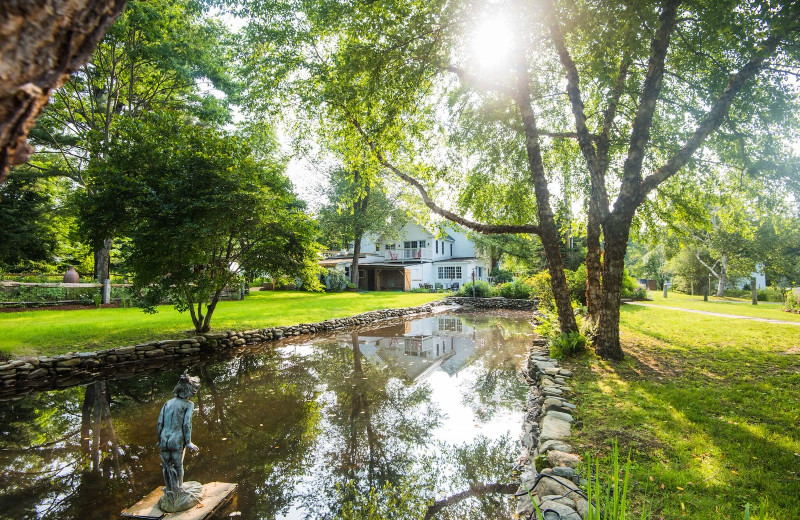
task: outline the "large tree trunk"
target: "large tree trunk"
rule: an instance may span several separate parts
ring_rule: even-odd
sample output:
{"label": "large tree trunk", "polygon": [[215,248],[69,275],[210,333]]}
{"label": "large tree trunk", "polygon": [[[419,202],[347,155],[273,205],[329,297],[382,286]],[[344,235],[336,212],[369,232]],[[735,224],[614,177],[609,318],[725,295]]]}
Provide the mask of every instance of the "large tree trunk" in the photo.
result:
{"label": "large tree trunk", "polygon": [[126,0],[5,0],[0,11],[0,184],[4,181],[11,166],[26,162],[31,150],[26,141],[27,134],[49,97],[51,90],[60,87],[68,76],[89,59],[98,42],[125,6]]}
{"label": "large tree trunk", "polygon": [[631,217],[612,215],[604,225],[604,256],[602,276],[602,297],[600,309],[598,333],[595,344],[597,354],[604,359],[621,360],[623,356],[619,336],[619,324],[622,280],[624,273],[624,262],[630,229]]}
{"label": "large tree trunk", "polygon": [[547,257],[549,273],[558,315],[561,332],[568,332],[577,331],[577,325],[573,311],[569,289],[566,279],[561,254],[561,245],[557,229],[553,221],[549,226],[542,224],[541,240]]}
{"label": "large tree trunk", "polygon": [[362,237],[359,235],[354,238],[353,260],[352,258],[350,277],[351,282],[358,288],[359,280],[359,257],[361,249],[361,245]]}
{"label": "large tree trunk", "polygon": [[587,278],[586,292],[587,312],[591,319],[596,320],[599,318],[602,295],[601,279],[602,265],[602,251],[600,243],[600,238],[601,230],[600,223],[594,213],[590,210],[587,221],[587,249],[586,256]]}

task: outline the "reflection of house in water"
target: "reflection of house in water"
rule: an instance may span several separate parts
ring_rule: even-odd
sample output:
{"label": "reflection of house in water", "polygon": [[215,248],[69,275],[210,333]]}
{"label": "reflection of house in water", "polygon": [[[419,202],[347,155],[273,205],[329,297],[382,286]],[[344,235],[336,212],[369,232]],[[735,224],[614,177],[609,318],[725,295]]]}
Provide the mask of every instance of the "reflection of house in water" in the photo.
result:
{"label": "reflection of house in water", "polygon": [[[433,372],[440,369],[451,375],[455,375],[466,363],[475,350],[477,341],[474,329],[464,324],[460,318],[451,316],[437,316],[374,330],[368,331],[358,336],[360,352],[375,368],[401,368],[412,381],[421,380]],[[349,342],[350,337],[342,337],[340,341]]]}

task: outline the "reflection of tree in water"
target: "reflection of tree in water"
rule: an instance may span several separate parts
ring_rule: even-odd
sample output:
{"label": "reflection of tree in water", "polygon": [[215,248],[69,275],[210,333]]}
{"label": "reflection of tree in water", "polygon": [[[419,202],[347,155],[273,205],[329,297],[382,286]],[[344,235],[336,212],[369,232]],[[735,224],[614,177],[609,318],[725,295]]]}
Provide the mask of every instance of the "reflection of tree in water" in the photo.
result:
{"label": "reflection of tree in water", "polygon": [[59,392],[48,392],[3,407],[0,413],[0,423],[8,426],[14,433],[4,431],[4,439],[12,440],[16,446],[12,448],[3,441],[0,462],[6,468],[0,480],[3,491],[0,501],[0,509],[13,518],[88,518],[85,507],[101,502],[114,489],[107,482],[130,478],[135,472],[130,463],[137,457],[132,457],[127,448],[119,445],[110,411],[111,397],[110,383],[96,382],[84,387],[78,387]]}
{"label": "reflection of tree in water", "polygon": [[314,476],[314,482],[304,500],[305,510],[319,514],[331,509],[331,505],[354,499],[352,494],[367,494],[372,487],[382,488],[386,482],[393,483],[400,481],[409,471],[421,447],[431,442],[428,432],[439,423],[440,412],[430,403],[430,389],[427,385],[405,386],[400,379],[401,374],[379,369],[366,363],[360,349],[358,333],[353,333],[347,345],[343,346],[333,342],[319,345],[315,353],[320,380],[327,386],[327,393],[320,398],[324,403],[327,427],[320,441],[322,464]]}
{"label": "reflection of tree in water", "polygon": [[462,395],[462,402],[471,408],[481,422],[489,422],[495,414],[525,400],[529,388],[519,376],[519,367],[530,344],[533,326],[530,322],[505,316],[464,315],[460,317],[464,323],[476,329],[480,339],[472,359],[474,377],[465,379]]}
{"label": "reflection of tree in water", "polygon": [[[17,402],[0,406],[0,421],[4,435],[0,437],[0,464],[5,469],[0,475],[0,518],[60,518],[101,519],[116,518],[121,510],[162,484],[155,439],[155,422],[162,403],[170,397],[179,370],[111,382],[99,382],[84,386],[33,395]],[[193,439],[203,449],[197,457],[186,457],[187,476],[200,481],[225,480],[241,483],[239,508],[251,518],[273,518],[288,505],[295,475],[299,474],[305,453],[315,433],[314,378],[300,357],[286,359],[272,350],[262,355],[248,356],[198,369],[203,380],[194,424]]]}

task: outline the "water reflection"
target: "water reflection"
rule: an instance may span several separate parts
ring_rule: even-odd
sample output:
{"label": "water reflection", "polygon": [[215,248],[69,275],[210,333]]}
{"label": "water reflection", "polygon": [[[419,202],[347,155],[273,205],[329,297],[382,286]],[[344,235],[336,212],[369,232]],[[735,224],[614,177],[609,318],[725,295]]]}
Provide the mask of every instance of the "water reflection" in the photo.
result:
{"label": "water reflection", "polygon": [[[243,518],[334,518],[347,508],[383,492],[388,481],[396,491],[424,499],[462,489],[471,482],[506,477],[516,451],[509,434],[517,435],[526,388],[516,372],[532,332],[525,314],[488,315],[462,313],[417,319],[396,325],[306,342],[296,340],[258,350],[248,350],[232,360],[200,362],[190,370],[202,379],[194,420],[193,440],[203,448],[196,456],[186,456],[186,473],[192,480],[237,482],[240,486],[238,506]],[[0,404],[0,518],[117,518],[120,511],[162,484],[154,426],[161,404],[168,399],[179,369],[163,373],[97,382],[85,386],[37,394],[13,403]],[[504,501],[488,498],[459,505],[458,519],[501,512]],[[404,500],[412,510],[414,500]]]}

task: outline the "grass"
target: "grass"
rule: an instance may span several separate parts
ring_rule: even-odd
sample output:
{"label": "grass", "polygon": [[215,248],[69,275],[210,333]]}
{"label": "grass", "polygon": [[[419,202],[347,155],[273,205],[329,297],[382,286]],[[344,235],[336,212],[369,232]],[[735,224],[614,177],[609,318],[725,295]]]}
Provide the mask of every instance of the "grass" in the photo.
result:
{"label": "grass", "polygon": [[613,440],[618,438],[621,451],[633,450],[631,495],[637,508],[649,502],[656,519],[742,519],[747,503],[754,517],[764,509],[758,505],[767,502],[765,520],[800,518],[800,331],[797,326],[729,319],[634,306],[623,306],[621,317],[623,348],[627,356],[621,363],[607,363],[588,353],[573,361],[577,414],[572,442],[579,451],[609,454]]}
{"label": "grass", "polygon": [[[185,332],[193,327],[188,313],[180,314],[170,306],[160,306],[157,314],[149,315],[136,308],[119,308],[60,311],[35,310],[22,312],[0,313],[0,352],[9,358],[39,354],[53,355],[70,351],[88,351],[151,340],[185,337]],[[352,293],[313,293],[289,291],[253,292],[244,300],[220,302],[212,318],[212,330],[243,330],[323,321],[327,319],[347,316],[378,309],[415,306],[441,298],[442,294],[386,292]]]}
{"label": "grass", "polygon": [[754,306],[749,299],[709,297],[709,301],[703,301],[703,296],[693,296],[669,291],[668,298],[663,298],[663,291],[648,291],[648,295],[653,301],[648,303],[655,305],[675,307],[719,313],[789,321],[800,321],[800,314],[784,312],[781,303],[769,302],[760,302]]}

